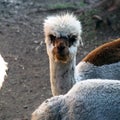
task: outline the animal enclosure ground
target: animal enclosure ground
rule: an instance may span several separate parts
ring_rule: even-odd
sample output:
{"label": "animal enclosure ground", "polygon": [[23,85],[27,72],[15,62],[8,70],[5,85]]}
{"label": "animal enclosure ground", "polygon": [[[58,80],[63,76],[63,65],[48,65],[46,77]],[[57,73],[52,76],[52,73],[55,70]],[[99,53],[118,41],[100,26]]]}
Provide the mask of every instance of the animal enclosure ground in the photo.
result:
{"label": "animal enclosure ground", "polygon": [[[50,15],[57,14],[61,12],[65,12],[67,10],[48,9],[49,7],[47,0],[37,0],[34,2],[31,0],[26,1],[24,0],[10,0],[6,1],[2,0],[0,2],[0,52],[5,59],[8,63],[9,70],[8,71],[8,75],[0,92],[0,120],[30,120],[31,114],[45,99],[52,96],[50,89],[49,74],[49,63],[44,41],[43,22],[46,17]],[[83,13],[76,13],[77,17],[80,19],[83,26],[83,31],[82,38],[85,46],[79,47],[77,57],[77,63],[90,51],[103,43],[110,41],[113,39],[120,37],[119,30],[120,32],[120,25],[119,20],[120,16],[120,12],[115,13],[110,13],[109,17],[110,17],[113,23],[113,30],[104,24],[102,24],[100,28],[96,31],[95,28],[95,22],[92,18],[92,15],[99,13],[102,14],[102,12],[95,10],[91,8],[90,10]],[[71,5],[67,11],[76,12],[76,9],[71,8]],[[59,2],[56,0],[52,0],[53,3]],[[61,9],[64,6],[60,7]]]}

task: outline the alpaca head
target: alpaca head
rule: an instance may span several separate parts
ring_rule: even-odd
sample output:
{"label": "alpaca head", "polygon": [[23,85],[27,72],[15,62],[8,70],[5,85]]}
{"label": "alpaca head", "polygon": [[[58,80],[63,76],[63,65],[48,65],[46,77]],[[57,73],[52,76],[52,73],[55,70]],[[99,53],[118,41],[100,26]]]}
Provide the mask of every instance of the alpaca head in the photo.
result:
{"label": "alpaca head", "polygon": [[79,47],[79,43],[83,44],[81,38],[81,34],[82,30],[81,29],[81,25],[79,21],[77,19],[73,14],[68,14],[68,13],[66,14],[57,16],[53,16],[49,17],[45,20],[44,24],[45,40],[47,48],[47,52],[50,58],[51,59],[55,61],[55,62],[59,62],[66,63],[74,58],[75,55],[76,57],[77,49],[78,45]]}

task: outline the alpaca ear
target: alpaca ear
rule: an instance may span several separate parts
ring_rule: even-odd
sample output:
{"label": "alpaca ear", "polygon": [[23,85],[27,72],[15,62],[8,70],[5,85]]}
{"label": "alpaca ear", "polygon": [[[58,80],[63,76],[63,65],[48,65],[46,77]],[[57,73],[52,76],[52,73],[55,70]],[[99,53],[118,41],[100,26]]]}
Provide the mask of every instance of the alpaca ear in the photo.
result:
{"label": "alpaca ear", "polygon": [[84,44],[81,37],[80,38],[80,44],[83,48]]}

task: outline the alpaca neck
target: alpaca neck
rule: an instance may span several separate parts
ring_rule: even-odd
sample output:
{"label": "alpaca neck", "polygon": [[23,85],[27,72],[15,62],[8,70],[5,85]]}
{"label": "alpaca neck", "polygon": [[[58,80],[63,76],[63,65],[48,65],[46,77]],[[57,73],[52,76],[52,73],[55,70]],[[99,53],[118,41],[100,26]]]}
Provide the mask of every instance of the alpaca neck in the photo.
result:
{"label": "alpaca neck", "polygon": [[50,59],[50,79],[52,92],[53,96],[67,93],[71,88],[75,82],[75,78],[74,73],[76,62],[76,57],[75,59],[67,63],[55,62],[54,60]]}

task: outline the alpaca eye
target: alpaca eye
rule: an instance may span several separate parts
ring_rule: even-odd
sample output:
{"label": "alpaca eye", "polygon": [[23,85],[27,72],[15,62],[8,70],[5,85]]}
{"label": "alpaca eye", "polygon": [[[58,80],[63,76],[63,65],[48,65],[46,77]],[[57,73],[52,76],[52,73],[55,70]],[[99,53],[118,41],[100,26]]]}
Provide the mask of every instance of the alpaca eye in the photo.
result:
{"label": "alpaca eye", "polygon": [[56,38],[55,36],[51,34],[52,35],[49,35],[51,42],[54,42]]}
{"label": "alpaca eye", "polygon": [[73,44],[76,40],[77,37],[74,35],[69,37],[69,42],[70,46],[73,45]]}

